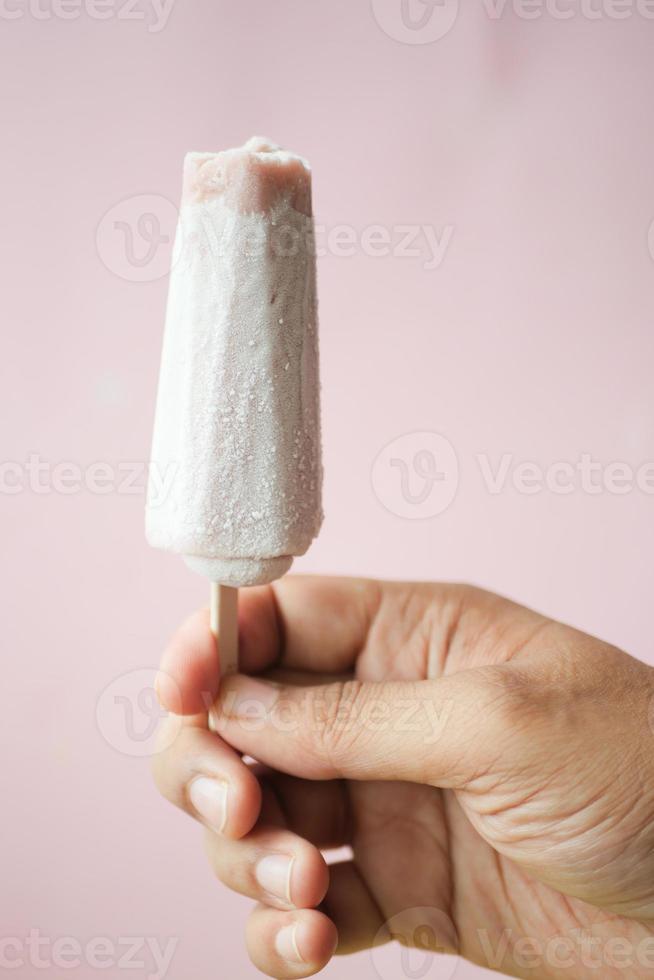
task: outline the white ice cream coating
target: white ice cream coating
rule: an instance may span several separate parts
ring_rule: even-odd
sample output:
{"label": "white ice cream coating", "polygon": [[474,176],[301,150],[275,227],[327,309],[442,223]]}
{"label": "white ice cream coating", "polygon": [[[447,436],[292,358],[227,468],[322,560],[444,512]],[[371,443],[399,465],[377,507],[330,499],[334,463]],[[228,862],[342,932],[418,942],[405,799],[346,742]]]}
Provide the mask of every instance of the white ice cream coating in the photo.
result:
{"label": "white ice cream coating", "polygon": [[218,154],[188,154],[185,163],[185,186],[173,259],[151,462],[160,474],[173,474],[170,492],[161,500],[160,481],[150,481],[146,518],[147,539],[152,545],[180,553],[193,569],[222,584],[241,586],[273,581],[290,568],[293,556],[303,554],[320,529],[322,481],[314,234],[310,203],[310,172],[304,161],[257,137],[240,149]]}

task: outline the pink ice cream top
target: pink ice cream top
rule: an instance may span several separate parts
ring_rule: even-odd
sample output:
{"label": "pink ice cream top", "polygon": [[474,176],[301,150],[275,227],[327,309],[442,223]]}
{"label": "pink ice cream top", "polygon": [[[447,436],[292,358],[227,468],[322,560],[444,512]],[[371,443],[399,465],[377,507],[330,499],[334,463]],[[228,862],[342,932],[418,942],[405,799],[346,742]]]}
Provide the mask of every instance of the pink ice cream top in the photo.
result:
{"label": "pink ice cream top", "polygon": [[297,211],[307,216],[312,215],[311,190],[311,169],[304,159],[281,148],[263,137],[253,137],[241,147],[215,153],[188,153],[185,158],[182,204],[200,203],[217,196],[222,196],[224,203],[242,213],[266,213],[271,211],[277,203],[284,201]]}

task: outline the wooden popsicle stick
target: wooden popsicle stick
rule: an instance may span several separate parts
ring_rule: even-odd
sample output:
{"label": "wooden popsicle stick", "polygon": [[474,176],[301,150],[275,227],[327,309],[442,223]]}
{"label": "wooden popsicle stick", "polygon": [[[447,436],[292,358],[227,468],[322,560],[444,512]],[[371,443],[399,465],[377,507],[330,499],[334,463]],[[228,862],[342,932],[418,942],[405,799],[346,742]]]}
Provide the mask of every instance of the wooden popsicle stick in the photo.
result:
{"label": "wooden popsicle stick", "polygon": [[211,583],[210,622],[210,629],[217,641],[220,661],[220,676],[222,677],[238,671],[238,620],[237,616],[238,594],[238,589],[216,583]]}

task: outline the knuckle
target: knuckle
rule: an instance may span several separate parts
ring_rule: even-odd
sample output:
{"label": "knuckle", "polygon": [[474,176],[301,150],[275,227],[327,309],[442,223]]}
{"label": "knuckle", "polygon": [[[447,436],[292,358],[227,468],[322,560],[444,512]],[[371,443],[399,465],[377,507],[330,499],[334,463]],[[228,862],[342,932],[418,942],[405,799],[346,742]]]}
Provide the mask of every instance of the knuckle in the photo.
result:
{"label": "knuckle", "polygon": [[172,716],[168,716],[160,723],[155,750],[150,761],[150,767],[154,783],[160,794],[170,802],[179,805],[181,776],[180,769],[180,752],[183,758],[184,746],[184,740],[185,730],[179,728],[178,719]]}
{"label": "knuckle", "polygon": [[349,755],[359,736],[356,720],[361,709],[364,696],[364,688],[361,682],[354,680],[326,684],[323,690],[314,692],[307,702],[306,709],[310,714],[310,723],[315,726],[318,749],[324,757],[337,769],[339,761]]}
{"label": "knuckle", "polygon": [[162,795],[166,796],[167,782],[167,775],[169,771],[170,763],[170,748],[166,733],[169,722],[169,718],[165,718],[160,724],[159,730],[157,734],[155,749],[150,761],[150,766],[153,779],[156,787]]}
{"label": "knuckle", "polygon": [[506,665],[495,665],[482,668],[478,671],[478,690],[477,694],[478,708],[485,715],[487,723],[497,732],[514,731],[532,716],[537,704],[533,694],[533,681],[529,679],[520,671]]}
{"label": "knuckle", "polygon": [[218,836],[209,829],[205,828],[203,838],[204,850],[209,866],[211,870],[218,880],[229,886],[233,878],[233,862],[226,861],[222,841]]}
{"label": "knuckle", "polygon": [[156,788],[160,794],[163,794],[162,783],[162,774],[161,761],[158,755],[154,754],[150,761],[150,769],[152,778]]}

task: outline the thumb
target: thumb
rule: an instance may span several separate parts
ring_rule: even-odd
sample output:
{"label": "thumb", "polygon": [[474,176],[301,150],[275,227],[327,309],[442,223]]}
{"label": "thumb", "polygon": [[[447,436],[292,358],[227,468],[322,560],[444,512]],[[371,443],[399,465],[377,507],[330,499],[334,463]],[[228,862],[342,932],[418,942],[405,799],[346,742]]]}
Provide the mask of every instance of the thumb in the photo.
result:
{"label": "thumb", "polygon": [[355,680],[305,687],[282,685],[238,674],[225,679],[210,714],[210,726],[238,750],[274,768],[302,778],[315,779],[405,780],[449,787],[464,785],[488,765],[489,747],[497,757],[499,728],[511,732],[502,711],[498,711],[498,683],[486,675],[503,671],[504,667],[467,671],[437,680],[366,683]]}

